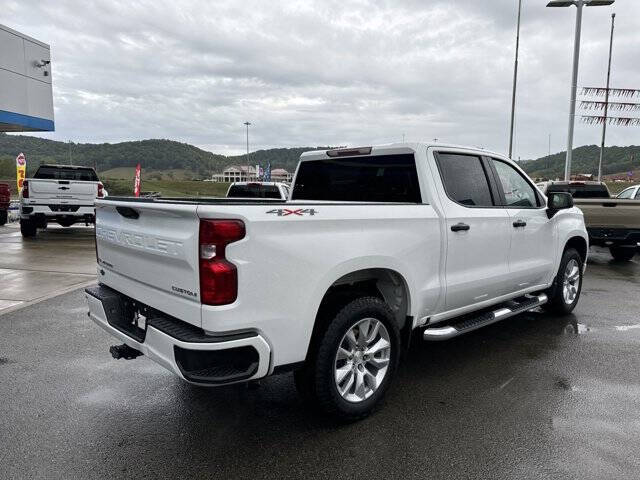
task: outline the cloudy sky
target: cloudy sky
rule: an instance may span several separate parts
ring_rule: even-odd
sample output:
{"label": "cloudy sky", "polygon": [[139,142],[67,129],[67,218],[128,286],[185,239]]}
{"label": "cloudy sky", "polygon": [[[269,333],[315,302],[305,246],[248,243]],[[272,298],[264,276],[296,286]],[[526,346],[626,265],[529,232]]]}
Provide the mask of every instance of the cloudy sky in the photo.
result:
{"label": "cloudy sky", "polygon": [[[168,138],[190,143],[219,154],[241,153],[244,149],[244,120],[251,121],[251,149],[303,145],[365,145],[401,141],[403,134],[408,141],[434,139],[507,151],[517,0],[390,0],[258,1],[246,0],[162,1],[79,1],[3,0],[0,23],[51,44],[56,132],[38,136],[83,142],[112,142],[149,138]],[[550,132],[552,153],[565,149],[575,8],[545,8],[546,0],[523,0],[521,48],[514,157],[533,158],[546,155]],[[585,8],[579,86],[604,85],[611,12],[616,11],[612,87],[640,88],[640,0],[617,0],[615,7]],[[640,127],[610,127],[608,144],[640,144]],[[599,143],[600,127],[577,123],[575,145]]]}

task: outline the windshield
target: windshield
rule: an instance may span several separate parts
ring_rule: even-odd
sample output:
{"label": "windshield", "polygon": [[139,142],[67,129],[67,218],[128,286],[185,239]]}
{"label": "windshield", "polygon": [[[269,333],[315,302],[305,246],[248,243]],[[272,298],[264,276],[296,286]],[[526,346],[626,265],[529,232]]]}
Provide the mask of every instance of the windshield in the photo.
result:
{"label": "windshield", "polygon": [[38,179],[66,180],[87,181],[98,181],[97,175],[93,169],[89,168],[66,168],[62,167],[40,166],[33,178]]}
{"label": "windshield", "polygon": [[257,184],[237,185],[233,185],[231,186],[227,195],[228,198],[266,198],[281,199],[281,196],[278,187],[274,185],[264,185],[256,183]]}

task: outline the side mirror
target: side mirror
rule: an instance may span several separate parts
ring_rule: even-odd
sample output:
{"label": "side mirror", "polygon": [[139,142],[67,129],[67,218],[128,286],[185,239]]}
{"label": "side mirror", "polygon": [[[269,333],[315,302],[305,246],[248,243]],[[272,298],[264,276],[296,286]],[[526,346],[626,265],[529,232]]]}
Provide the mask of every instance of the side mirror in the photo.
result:
{"label": "side mirror", "polygon": [[572,194],[565,192],[549,192],[547,199],[548,200],[547,207],[547,214],[548,218],[551,218],[560,210],[572,208],[574,206]]}

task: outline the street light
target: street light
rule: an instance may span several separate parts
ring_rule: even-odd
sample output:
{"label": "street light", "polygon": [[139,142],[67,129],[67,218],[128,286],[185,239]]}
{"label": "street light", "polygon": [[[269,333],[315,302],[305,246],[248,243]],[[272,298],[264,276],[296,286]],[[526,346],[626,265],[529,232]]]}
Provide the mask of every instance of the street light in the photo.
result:
{"label": "street light", "polygon": [[247,173],[247,181],[249,181],[249,173],[250,169],[249,160],[249,126],[252,124],[248,121],[247,121],[243,123],[246,127],[246,153]]}
{"label": "street light", "polygon": [[582,6],[604,6],[613,4],[615,0],[551,0],[546,7],[566,7],[577,6],[575,31],[573,61],[573,67],[570,100],[569,122],[567,148],[564,180],[568,181],[570,177],[574,130],[576,95],[578,70],[580,47],[580,43],[582,16]]}

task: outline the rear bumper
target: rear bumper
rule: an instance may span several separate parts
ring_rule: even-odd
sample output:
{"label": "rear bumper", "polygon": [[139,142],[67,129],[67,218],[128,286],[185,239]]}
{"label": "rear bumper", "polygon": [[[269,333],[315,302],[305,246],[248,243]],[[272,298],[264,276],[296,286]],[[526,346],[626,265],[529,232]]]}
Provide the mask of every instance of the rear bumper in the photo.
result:
{"label": "rear bumper", "polygon": [[212,386],[246,381],[266,376],[269,370],[271,354],[269,344],[259,333],[248,331],[222,335],[206,334],[200,329],[155,311],[147,318],[145,331],[131,331],[123,314],[126,309],[122,304],[128,297],[108,287],[100,285],[85,290],[89,311],[88,316],[106,331],[119,340],[142,353],[190,383],[206,386]]}
{"label": "rear bumper", "polygon": [[587,228],[589,236],[589,241],[590,245],[604,246],[619,245],[635,245],[640,243],[640,229],[609,228],[595,227]]}
{"label": "rear bumper", "polygon": [[94,205],[62,204],[41,205],[39,204],[26,204],[21,206],[21,218],[26,219],[35,217],[44,218],[51,221],[61,218],[69,219],[73,219],[80,223],[86,219],[94,219],[95,215]]}

